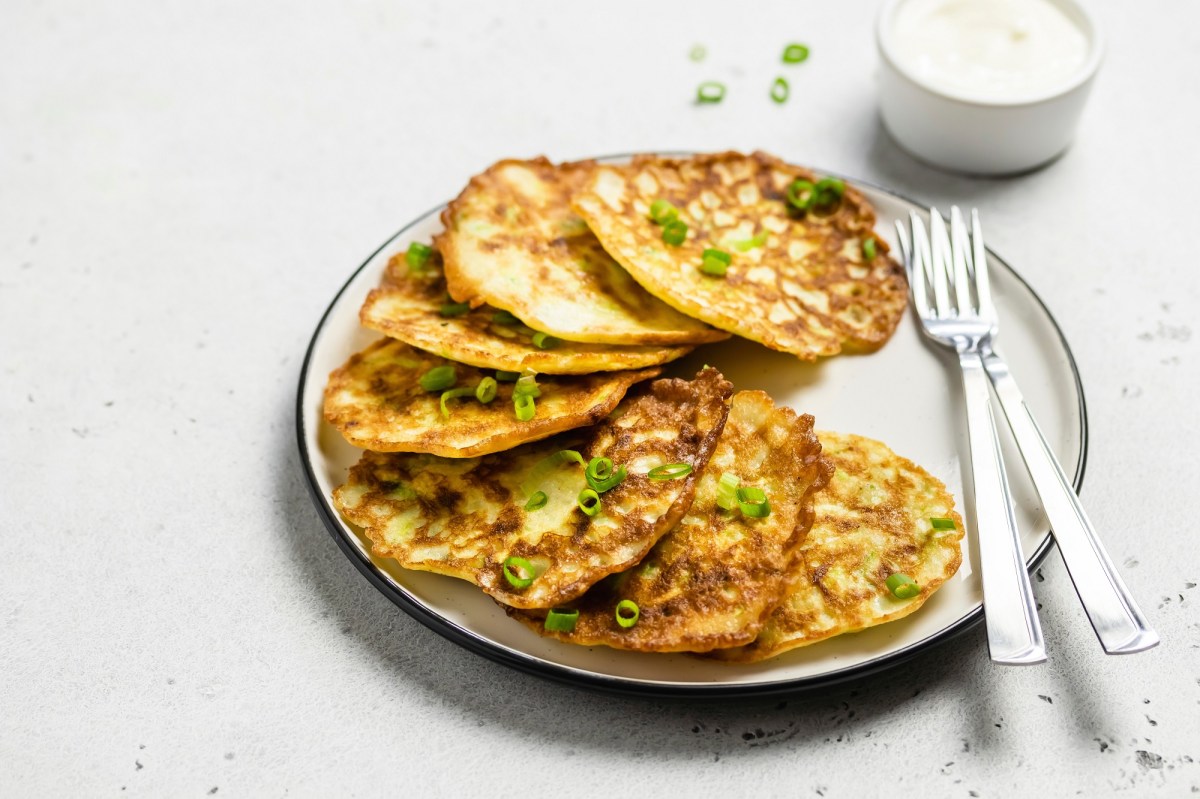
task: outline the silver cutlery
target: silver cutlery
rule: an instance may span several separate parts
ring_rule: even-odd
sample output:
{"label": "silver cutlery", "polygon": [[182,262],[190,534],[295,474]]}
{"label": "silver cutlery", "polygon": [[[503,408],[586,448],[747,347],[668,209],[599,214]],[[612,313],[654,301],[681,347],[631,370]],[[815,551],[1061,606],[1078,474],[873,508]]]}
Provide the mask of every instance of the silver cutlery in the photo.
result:
{"label": "silver cutlery", "polygon": [[[984,345],[984,365],[1050,523],[1052,532],[1082,605],[1105,652],[1109,654],[1131,654],[1154,647],[1160,641],[1121,579],[1057,459],[1050,448],[1007,365],[991,346],[998,330],[993,326],[992,337]],[[986,254],[978,213],[973,209],[969,234],[956,206],[951,212],[951,241],[956,250],[961,248],[969,271],[978,263],[986,273]]]}
{"label": "silver cutlery", "polygon": [[969,530],[973,532],[978,545],[983,583],[985,623],[991,660],[1010,665],[1032,665],[1046,660],[1045,646],[1019,538],[1014,509],[991,408],[991,398],[983,359],[997,324],[984,261],[969,263],[961,241],[953,248],[941,214],[931,208],[929,233],[916,213],[910,214],[911,238],[907,237],[902,222],[896,223],[900,247],[909,278],[912,301],[926,337],[958,353],[967,415],[974,500],[965,513]]}
{"label": "silver cutlery", "polygon": [[[1159,639],[1122,581],[1058,461],[1051,450],[1006,363],[993,348],[999,325],[988,282],[986,254],[978,211],[972,210],[970,232],[957,206],[952,208],[949,236],[950,255],[947,261],[944,221],[935,208],[930,210],[933,244],[921,267],[934,270],[935,296],[937,300],[936,274],[939,263],[954,284],[956,319],[960,307],[974,308],[978,318],[991,324],[979,344],[983,364],[1048,517],[1051,529],[1080,601],[1106,654],[1131,654],[1157,646]],[[927,253],[905,240],[901,223],[897,223],[906,263]],[[914,213],[911,219],[915,237],[925,235],[919,219]],[[985,614],[988,605],[987,572],[984,568]],[[913,302],[917,304],[917,283],[913,282]],[[937,305],[938,317],[945,306]],[[911,282],[914,267],[909,265]]]}

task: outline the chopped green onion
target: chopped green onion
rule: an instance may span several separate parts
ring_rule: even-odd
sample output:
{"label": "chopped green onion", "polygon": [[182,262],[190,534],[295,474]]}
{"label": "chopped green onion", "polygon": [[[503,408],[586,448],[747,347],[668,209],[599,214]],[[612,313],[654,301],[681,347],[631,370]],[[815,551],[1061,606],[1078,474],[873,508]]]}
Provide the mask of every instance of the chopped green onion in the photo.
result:
{"label": "chopped green onion", "polygon": [[725,85],[716,81],[707,81],[700,84],[697,90],[697,97],[696,102],[699,104],[713,104],[721,102],[724,98],[726,91]]}
{"label": "chopped green onion", "polygon": [[764,518],[770,514],[770,505],[765,493],[761,488],[753,487],[738,488],[736,494],[740,510],[746,516],[754,518]]}
{"label": "chopped green onion", "polygon": [[[567,450],[561,450],[544,459],[538,464],[547,463],[552,463],[556,465],[568,462],[574,462],[582,466],[586,466],[586,462],[581,453],[575,450],[565,449]],[[535,466],[535,470],[539,467]]]}
{"label": "chopped green onion", "polygon": [[702,256],[703,258],[707,259],[711,258],[727,265],[731,263],[731,255],[727,252],[718,249],[708,248],[703,251]]}
{"label": "chopped green onion", "polygon": [[787,202],[793,207],[798,210],[805,211],[809,207],[816,195],[816,188],[812,182],[801,179],[797,179],[790,184],[786,192]]}
{"label": "chopped green onion", "polygon": [[686,240],[688,229],[687,223],[677,220],[673,220],[663,225],[662,235],[662,239],[667,245],[677,246],[681,244]]}
{"label": "chopped green onion", "polygon": [[441,391],[453,387],[457,380],[455,367],[449,364],[435,367],[424,373],[419,380],[420,387],[427,392]]}
{"label": "chopped green onion", "polygon": [[920,588],[910,576],[902,573],[894,573],[886,579],[886,585],[889,590],[896,598],[903,599],[907,599],[917,596],[920,592]]}
{"label": "chopped green onion", "polygon": [[440,315],[444,317],[455,317],[463,315],[470,311],[470,307],[469,303],[448,303],[442,305],[439,310]]}
{"label": "chopped green onion", "polygon": [[956,530],[956,523],[951,519],[947,518],[936,517],[930,519],[931,526],[935,530]]}
{"label": "chopped green onion", "polygon": [[833,194],[836,198],[840,199],[843,195],[845,191],[845,182],[837,178],[827,177],[819,180],[816,187],[818,192],[827,192]]}
{"label": "chopped green onion", "polygon": [[516,381],[514,388],[514,396],[521,395],[525,395],[536,398],[541,396],[541,392],[536,380],[536,374],[529,372],[525,372]]}
{"label": "chopped green onion", "polygon": [[561,343],[560,339],[542,332],[535,332],[532,337],[532,341],[534,345],[543,350],[555,348]]}
{"label": "chopped green onion", "polygon": [[498,385],[496,380],[491,377],[484,377],[476,387],[474,392],[476,398],[480,403],[487,404],[493,401],[497,395]]}
{"label": "chopped green onion", "polygon": [[581,490],[577,498],[577,504],[584,513],[589,516],[595,516],[600,512],[602,503],[598,492],[590,488]]}
{"label": "chopped green onion", "polygon": [[613,474],[613,461],[605,457],[596,457],[591,459],[587,465],[585,472],[587,476],[597,480],[604,480]]}
{"label": "chopped green onion", "polygon": [[575,628],[579,615],[579,610],[575,609],[562,609],[556,608],[550,610],[545,618],[544,627],[547,631],[558,632],[572,632]]}
{"label": "chopped green onion", "polygon": [[561,450],[544,458],[534,465],[520,486],[523,493],[527,496],[532,496],[537,492],[541,484],[550,473],[566,462],[571,461],[585,466],[585,461],[580,453],[574,450]]}
{"label": "chopped green onion", "polygon": [[841,200],[845,191],[845,182],[836,178],[823,178],[817,183],[808,206],[809,210],[820,210],[824,212],[831,212]]}
{"label": "chopped green onion", "polygon": [[862,250],[865,260],[870,261],[874,260],[876,256],[876,244],[874,238],[868,238],[863,243]]}
{"label": "chopped green onion", "polygon": [[649,211],[650,218],[654,223],[662,225],[673,221],[678,218],[678,209],[668,201],[661,199],[657,199],[651,203]]}
{"label": "chopped green onion", "polygon": [[804,45],[794,43],[788,45],[783,52],[782,59],[783,63],[790,64],[795,64],[804,62],[808,57],[810,52],[808,47]]}
{"label": "chopped green onion", "polygon": [[515,588],[522,589],[531,585],[535,578],[534,568],[528,560],[520,557],[510,556],[503,563],[502,570],[507,582]]}
{"label": "chopped green onion", "polygon": [[497,370],[495,373],[495,379],[500,382],[515,382],[520,378],[521,374],[518,372],[513,371]]}
{"label": "chopped green onion", "polygon": [[563,459],[572,461],[582,466],[587,465],[582,455],[577,450],[563,450],[558,453]]}
{"label": "chopped green onion", "polygon": [[730,241],[729,244],[740,252],[746,252],[752,249],[764,246],[767,240],[768,232],[764,230],[750,239]]}
{"label": "chopped green onion", "polygon": [[447,400],[472,396],[475,394],[475,388],[471,387],[460,387],[444,391],[441,395],[439,402],[441,414],[444,418],[450,417],[450,411],[447,405]]}
{"label": "chopped green onion", "polygon": [[526,511],[538,510],[545,506],[548,501],[548,497],[546,493],[539,490],[534,493],[524,507]]}
{"label": "chopped green onion", "polygon": [[788,81],[782,77],[777,77],[773,83],[770,92],[770,97],[775,103],[780,104],[786,102],[790,94],[790,87]]}
{"label": "chopped green onion", "polygon": [[693,467],[685,463],[673,463],[657,466],[649,470],[647,477],[654,480],[670,480],[685,477],[693,472]]}
{"label": "chopped green onion", "polygon": [[724,276],[731,261],[731,255],[721,250],[711,248],[703,250],[702,261],[700,268],[703,273],[711,276],[720,277]]}
{"label": "chopped green onion", "polygon": [[516,325],[521,324],[521,320],[516,317],[511,313],[503,310],[500,310],[493,313],[491,320],[494,323],[504,325]]}
{"label": "chopped green onion", "polygon": [[424,244],[416,243],[411,243],[406,253],[405,258],[410,272],[417,272],[423,270],[434,253],[433,247]]}
{"label": "chopped green onion", "polygon": [[637,604],[630,600],[622,600],[617,605],[615,611],[615,617],[618,624],[623,628],[629,628],[634,626],[640,618],[640,610]]}
{"label": "chopped green onion", "polygon": [[520,421],[530,421],[535,417],[536,411],[536,405],[534,397],[527,395],[514,395],[513,399],[515,416]]}
{"label": "chopped green onion", "polygon": [[691,61],[698,62],[703,61],[707,53],[706,48],[702,45],[695,45],[689,52],[689,57]]}
{"label": "chopped green onion", "polygon": [[611,459],[600,457],[591,459],[585,470],[585,478],[590,488],[599,493],[605,493],[623,482],[627,475],[627,468],[623,465],[614,470]]}
{"label": "chopped green onion", "polygon": [[724,472],[718,482],[718,494],[716,502],[719,507],[725,510],[733,510],[737,505],[737,489],[740,482],[738,476],[730,472]]}

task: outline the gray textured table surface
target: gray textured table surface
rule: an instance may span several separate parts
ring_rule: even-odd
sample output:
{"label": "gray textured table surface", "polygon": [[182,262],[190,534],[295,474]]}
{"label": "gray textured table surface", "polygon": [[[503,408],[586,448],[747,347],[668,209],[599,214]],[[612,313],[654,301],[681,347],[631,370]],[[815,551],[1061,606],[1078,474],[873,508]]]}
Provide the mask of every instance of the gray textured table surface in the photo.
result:
{"label": "gray textured table surface", "polygon": [[[520,5],[226,2],[5,2],[0,18],[0,478],[0,795],[611,795],[618,785],[647,793],[853,797],[905,792],[934,796],[1185,794],[1200,790],[1200,643],[1195,473],[1199,287],[1194,246],[1200,4],[1097,4],[1111,47],[1076,146],[1048,169],[1016,180],[951,178],[913,163],[879,129],[873,98],[872,3]],[[323,529],[302,485],[293,429],[296,379],[308,337],[334,291],[369,252],[408,219],[457,192],[468,176],[498,157],[544,153],[559,159],[650,148],[757,148],[874,181],[927,201],[979,204],[987,213],[990,241],[1045,297],[1075,348],[1090,405],[1091,450],[1083,498],[1164,642],[1156,651],[1119,660],[1102,655],[1055,553],[1035,581],[1051,655],[1047,665],[1021,670],[992,667],[979,629],[878,678],[790,702],[666,703],[598,697],[517,674],[454,646],[401,613],[354,571]],[[810,43],[813,58],[794,73],[792,102],[777,108],[765,96],[783,43]],[[731,86],[723,106],[691,106],[694,84],[713,75]],[[703,66],[685,57],[697,41],[710,50]]]}

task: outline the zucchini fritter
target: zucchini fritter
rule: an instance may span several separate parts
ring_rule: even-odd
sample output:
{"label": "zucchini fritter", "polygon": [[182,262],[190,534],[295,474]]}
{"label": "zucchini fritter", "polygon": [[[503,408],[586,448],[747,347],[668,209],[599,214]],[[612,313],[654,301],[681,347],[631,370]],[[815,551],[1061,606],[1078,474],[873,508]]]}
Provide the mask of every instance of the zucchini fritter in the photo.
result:
{"label": "zucchini fritter", "polygon": [[[608,419],[594,427],[475,459],[449,459],[426,455],[367,452],[351,470],[347,483],[334,490],[334,503],[348,520],[365,528],[377,554],[397,560],[404,567],[440,573],[471,581],[502,603],[520,607],[551,607],[573,600],[605,576],[633,565],[687,512],[694,496],[697,479],[712,453],[727,418],[732,385],[715,370],[707,367],[692,380],[660,379],[636,388]],[[545,472],[534,469],[563,449],[577,450],[585,460],[604,456],[629,470],[624,481],[602,495],[600,513],[589,517],[576,502],[586,485],[581,467],[569,462]],[[528,561],[536,576],[528,586],[519,589],[505,578],[502,565],[512,556]],[[654,480],[646,475],[655,466],[676,463],[688,464],[694,470],[682,479]],[[547,501],[541,508],[526,510],[530,498],[520,487],[534,476]]]}
{"label": "zucchini fritter", "polygon": [[690,352],[691,347],[675,346],[589,344],[562,340],[547,348],[540,348],[531,341],[532,330],[510,320],[497,321],[505,316],[487,305],[461,312],[457,308],[452,315],[442,314],[441,309],[449,303],[440,257],[434,256],[422,270],[413,272],[408,269],[403,252],[390,258],[383,285],[369,293],[360,312],[360,320],[364,326],[451,360],[483,368],[511,371],[531,370],[550,374],[588,374],[593,372],[643,368],[666,363]]}
{"label": "zucchini fritter", "polygon": [[476,306],[485,303],[512,313],[531,327],[567,340],[596,343],[691,345],[725,339],[728,335],[685,315],[647,293],[610,256],[570,206],[570,195],[586,181],[593,162],[568,163],[556,166],[544,158],[527,161],[504,160],[475,177],[441,215],[446,230],[437,236],[434,243],[443,256],[449,292],[455,299]]}
{"label": "zucchini fritter", "polygon": [[[544,627],[545,611],[507,609],[510,615],[539,632],[572,643],[654,652],[703,651],[751,642],[784,595],[792,562],[811,525],[813,493],[826,483],[832,468],[821,459],[821,447],[813,430],[813,417],[775,406],[762,391],[742,391],[734,396],[725,429],[704,472],[690,510],[670,533],[663,537],[636,567],[602,581],[570,606],[580,612],[571,632],[548,632]],[[718,506],[719,480],[726,471],[740,476],[742,484],[763,488],[770,502],[770,513],[764,518],[749,518],[736,508],[726,511]],[[640,614],[634,626],[624,629],[615,618],[616,606],[625,599],[637,604]]]}
{"label": "zucchini fritter", "polygon": [[[907,305],[907,288],[902,267],[887,255],[887,245],[873,234],[874,213],[864,197],[849,186],[831,208],[799,212],[787,202],[788,187],[798,179],[818,183],[813,173],[759,152],[751,155],[730,152],[677,159],[641,155],[625,166],[596,165],[585,185],[573,196],[573,204],[606,249],[648,292],[683,312],[728,331],[807,360],[836,354],[844,348],[871,351],[882,346],[894,331]],[[649,219],[651,205],[658,200],[670,202],[687,228],[686,238],[676,247],[664,242],[664,229]],[[700,270],[707,249],[722,250],[730,259],[723,276],[712,276]]]}
{"label": "zucchini fritter", "polygon": [[353,446],[381,452],[423,452],[453,458],[473,457],[512,448],[523,443],[540,440],[560,432],[595,423],[612,411],[632,384],[659,375],[660,368],[575,376],[544,376],[538,380],[541,393],[536,402],[536,414],[529,422],[516,419],[513,404],[513,382],[497,382],[495,398],[485,404],[469,396],[446,401],[448,416],[441,413],[440,391],[428,392],[420,386],[421,375],[438,366],[454,366],[457,386],[474,387],[494,372],[454,363],[386,337],[351,357],[349,361],[331,374],[325,390],[324,415]]}
{"label": "zucchini fritter", "polygon": [[[945,486],[922,468],[896,454],[880,442],[854,435],[820,432],[824,455],[837,467],[829,485],[816,496],[814,524],[793,568],[793,582],[782,604],[772,614],[756,640],[747,646],[711,653],[721,659],[744,662],[758,661],[841,634],[896,620],[916,611],[960,566],[963,523]],[[897,599],[886,586],[886,579],[895,572],[910,576],[921,590],[909,599]],[[956,529],[933,529],[931,519],[952,519]]]}

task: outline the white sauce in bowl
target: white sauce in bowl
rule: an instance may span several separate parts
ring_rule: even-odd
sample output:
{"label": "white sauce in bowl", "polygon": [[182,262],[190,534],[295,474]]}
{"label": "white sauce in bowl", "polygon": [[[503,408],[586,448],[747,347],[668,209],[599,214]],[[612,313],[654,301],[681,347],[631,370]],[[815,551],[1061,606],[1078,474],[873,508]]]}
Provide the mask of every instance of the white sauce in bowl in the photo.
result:
{"label": "white sauce in bowl", "polygon": [[900,4],[892,20],[892,51],[900,66],[917,80],[933,89],[985,100],[1010,101],[1042,96],[1068,85],[1088,60],[1089,39],[1073,20],[1049,0],[909,0]]}

